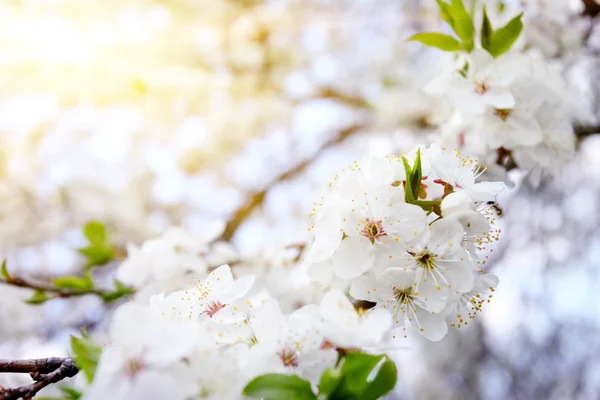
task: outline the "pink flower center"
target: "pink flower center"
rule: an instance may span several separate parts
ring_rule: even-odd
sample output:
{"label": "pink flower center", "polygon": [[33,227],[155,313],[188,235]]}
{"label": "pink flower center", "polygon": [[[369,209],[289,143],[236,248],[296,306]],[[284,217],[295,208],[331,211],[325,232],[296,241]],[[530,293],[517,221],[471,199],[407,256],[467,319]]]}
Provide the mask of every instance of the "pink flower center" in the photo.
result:
{"label": "pink flower center", "polygon": [[502,119],[502,121],[506,121],[507,118],[511,115],[512,111],[511,109],[495,109],[494,112],[494,114],[498,117]]}
{"label": "pink flower center", "polygon": [[474,89],[475,93],[479,94],[480,95],[485,94],[490,88],[490,87],[485,81],[481,82],[479,81],[475,81],[475,85]]}
{"label": "pink flower center", "polygon": [[324,340],[321,344],[320,349],[324,350],[331,349],[335,349],[336,347],[333,343],[327,340]]}
{"label": "pink flower center", "polygon": [[289,349],[286,348],[281,350],[278,355],[282,361],[283,365],[287,367],[287,366],[298,367],[298,354],[296,351]]}
{"label": "pink flower center", "polygon": [[209,301],[205,307],[205,311],[208,316],[212,318],[213,315],[215,314],[220,310],[226,306],[219,301]]}
{"label": "pink flower center", "polygon": [[368,238],[372,241],[374,241],[382,236],[386,236],[387,234],[384,229],[382,221],[376,221],[373,219],[367,219],[362,230],[361,230],[360,234]]}
{"label": "pink flower center", "polygon": [[125,366],[125,375],[129,377],[131,377],[135,376],[138,372],[144,368],[144,365],[142,361],[138,359],[132,359],[128,360]]}

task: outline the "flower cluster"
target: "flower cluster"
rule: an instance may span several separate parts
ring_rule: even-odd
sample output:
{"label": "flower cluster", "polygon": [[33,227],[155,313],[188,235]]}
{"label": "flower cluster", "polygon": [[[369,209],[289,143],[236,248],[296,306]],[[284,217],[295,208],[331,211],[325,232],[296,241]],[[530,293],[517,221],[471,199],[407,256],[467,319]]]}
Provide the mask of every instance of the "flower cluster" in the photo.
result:
{"label": "flower cluster", "polygon": [[461,326],[478,311],[497,285],[497,277],[481,273],[486,256],[482,253],[488,245],[499,239],[500,229],[496,229],[493,206],[496,195],[505,188],[503,183],[475,181],[486,170],[475,159],[462,157],[458,150],[451,151],[433,145],[428,149],[399,157],[369,158],[360,163],[356,162],[331,182],[328,191],[314,207],[316,220],[311,229],[315,235],[315,241],[307,257],[310,276],[322,285],[349,288],[352,298],[375,303],[374,310],[386,310],[394,319],[393,336],[405,335],[409,324],[430,340],[440,340],[447,332],[447,317],[452,325]]}
{"label": "flower cluster", "polygon": [[433,79],[426,88],[427,93],[446,97],[453,105],[454,111],[442,127],[443,136],[442,141],[478,155],[486,156],[492,161],[510,154],[518,166],[527,170],[535,169],[552,170],[572,157],[574,152],[575,138],[566,102],[567,94],[560,75],[549,69],[542,60],[530,54],[507,53],[495,58],[486,50],[478,49],[463,57],[446,72]]}
{"label": "flower cluster", "polygon": [[[523,31],[522,13],[495,30],[484,6],[480,21],[476,1],[469,12],[461,0],[437,1],[442,17],[452,28],[453,36],[437,32],[419,33],[410,38],[449,52],[448,65],[420,93],[412,73],[398,67],[394,41],[373,47],[373,40],[353,42],[350,58],[355,59],[357,44],[376,60],[347,64],[346,51],[335,52],[335,37],[348,38],[335,30],[311,28],[309,37],[328,36],[318,46],[296,46],[317,60],[304,72],[305,57],[290,57],[290,45],[306,35],[288,23],[304,16],[270,4],[248,7],[224,1],[220,15],[233,45],[213,56],[209,55],[222,45],[213,27],[204,27],[198,40],[207,69],[193,86],[217,94],[190,108],[190,115],[168,140],[158,131],[143,139],[142,109],[114,113],[117,120],[131,120],[117,149],[113,146],[107,167],[72,168],[76,163],[105,165],[95,137],[106,136],[95,120],[107,122],[93,108],[80,107],[68,113],[58,131],[63,137],[82,136],[80,157],[64,159],[61,149],[73,140],[40,140],[36,149],[54,168],[38,162],[34,176],[43,177],[47,205],[69,209],[77,218],[100,217],[118,228],[129,227],[139,240],[165,230],[163,236],[127,248],[127,256],[115,271],[114,290],[104,290],[94,283],[91,269],[120,259],[122,253],[98,221],[83,228],[89,246],[77,250],[88,259],[85,275],[56,278],[51,285],[34,285],[9,274],[4,263],[0,269],[1,283],[34,289],[28,304],[42,304],[53,299],[95,294],[108,304],[135,292],[133,299],[116,309],[102,350],[87,336],[72,339],[73,359],[90,383],[82,389],[81,399],[238,399],[244,396],[266,399],[378,399],[394,388],[397,371],[387,356],[380,354],[412,334],[434,341],[442,340],[450,327],[462,328],[481,311],[499,283],[497,277],[484,271],[488,255],[501,233],[497,225],[496,196],[506,188],[503,182],[477,182],[492,163],[537,172],[555,169],[574,154],[574,139],[568,93],[559,74],[530,52],[509,52]],[[247,140],[267,130],[277,139],[282,126],[296,132],[304,129],[294,121],[304,120],[316,99],[343,104],[342,109],[373,113],[379,126],[409,124],[422,130],[440,126],[439,144],[384,158],[365,157],[334,177],[312,210],[311,245],[270,243],[270,249],[253,257],[242,257],[234,247],[223,221],[205,224],[201,235],[193,236],[181,228],[166,229],[171,223],[199,226],[195,210],[205,207],[204,188],[222,188],[207,177],[196,176],[204,167],[223,160],[223,153],[238,152],[244,140],[205,141],[225,130]],[[16,197],[12,182],[20,182],[22,154],[14,152],[0,178],[8,183],[3,197]],[[38,220],[29,210],[28,216],[2,221],[14,238],[22,230],[32,231],[29,221]],[[171,25],[169,9],[154,9],[161,31]],[[272,181],[277,184],[302,171],[308,160]],[[47,224],[56,232],[68,228],[72,222],[62,218]],[[355,130],[353,124],[323,146],[337,144]],[[246,153],[263,155],[263,146],[255,142]],[[19,211],[28,203],[11,201],[4,206]],[[58,115],[61,107],[52,101],[47,118]],[[145,95],[146,83],[135,78],[137,90]],[[241,118],[231,120],[231,109],[242,109]],[[269,187],[255,196],[260,206]],[[369,38],[353,24],[348,31]],[[375,71],[377,79],[365,78],[363,71]],[[191,132],[203,132],[200,138],[190,139]],[[250,215],[252,208],[243,207],[240,214]],[[110,185],[102,184],[104,176],[111,176]],[[7,247],[18,248],[19,240]]]}
{"label": "flower cluster", "polygon": [[159,398],[186,399],[196,395],[214,399],[239,398],[244,385],[253,378],[267,372],[297,374],[315,382],[326,367],[335,365],[338,355],[336,348],[362,348],[375,345],[392,323],[389,313],[377,310],[360,315],[342,292],[332,291],[325,295],[320,305],[307,305],[288,315],[282,313],[276,300],[271,298],[261,299],[249,295],[254,281],[253,275],[234,280],[229,265],[223,265],[186,290],[152,296],[148,304],[133,302],[121,306],[116,312],[111,323],[109,343],[102,353],[92,386],[86,393],[84,399],[100,399]]}
{"label": "flower cluster", "polygon": [[[473,159],[462,157],[458,151],[450,151],[434,145],[398,157],[366,158],[334,178],[314,212],[316,220],[310,230],[315,232],[315,239],[304,260],[311,278],[328,289],[317,304],[307,304],[286,315],[277,299],[264,290],[256,290],[256,277],[225,264],[213,270],[200,254],[208,249],[206,244],[194,242],[181,231],[174,230],[133,250],[117,272],[121,279],[155,293],[150,296],[140,296],[117,309],[91,387],[85,392],[84,399],[123,398],[154,398],[159,392],[163,398],[184,399],[198,397],[219,399],[238,399],[246,384],[268,374],[297,375],[319,388],[324,375],[338,366],[345,355],[358,351],[376,353],[392,346],[395,336],[406,336],[410,325],[429,340],[439,340],[446,334],[448,324],[461,327],[480,310],[498,284],[498,278],[481,270],[486,258],[482,253],[486,245],[497,240],[500,230],[494,228],[495,216],[490,205],[504,187],[503,183],[475,182],[485,169]],[[369,306],[356,307],[352,299],[375,303]],[[188,281],[187,285],[178,284],[184,276]],[[163,280],[165,285],[149,285]]]}
{"label": "flower cluster", "polygon": [[170,228],[162,236],[145,242],[140,247],[128,243],[127,250],[127,259],[120,264],[117,270],[116,276],[120,281],[137,289],[136,300],[146,300],[154,294],[162,292],[170,293],[186,285],[190,278],[194,276],[204,276],[208,271],[208,254],[211,249],[210,243],[220,235],[223,229],[223,221],[215,221],[206,225],[202,235],[192,236],[181,228]]}

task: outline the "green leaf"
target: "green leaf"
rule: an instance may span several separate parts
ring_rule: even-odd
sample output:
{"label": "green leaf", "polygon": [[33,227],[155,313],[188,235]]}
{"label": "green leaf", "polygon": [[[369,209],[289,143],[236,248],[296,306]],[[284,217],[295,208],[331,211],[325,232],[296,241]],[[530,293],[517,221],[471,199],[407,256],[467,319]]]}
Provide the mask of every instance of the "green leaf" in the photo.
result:
{"label": "green leaf", "polygon": [[63,289],[75,289],[83,291],[92,290],[94,289],[94,284],[88,272],[84,277],[71,276],[67,276],[54,279],[53,283],[56,288]]}
{"label": "green leaf", "polygon": [[487,49],[493,57],[497,57],[509,50],[521,34],[523,27],[522,19],[523,13],[521,13],[510,21],[503,27],[494,32],[491,38],[489,45]]}
{"label": "green leaf", "polygon": [[408,41],[417,41],[429,46],[435,47],[440,49],[444,51],[457,51],[461,49],[461,43],[453,37],[445,34],[433,32],[417,33],[408,39]]}
{"label": "green leaf", "polygon": [[79,249],[79,253],[85,256],[88,260],[87,267],[89,268],[93,266],[106,264],[114,258],[114,251],[105,227],[101,222],[95,221],[90,221],[83,228],[83,233],[90,243],[87,247]]}
{"label": "green leaf", "polygon": [[70,387],[64,386],[59,388],[63,392],[63,396],[57,397],[35,397],[36,400],[77,400],[81,398],[83,394],[83,393]]}
{"label": "green leaf", "polygon": [[71,400],[61,397],[41,397],[37,396],[36,395],[35,400]]}
{"label": "green leaf", "polygon": [[266,400],[316,400],[317,398],[312,390],[309,382],[295,375],[273,374],[266,374],[258,377],[251,381],[243,390],[243,394],[251,398]]}
{"label": "green leaf", "polygon": [[436,0],[440,9],[441,15],[444,21],[448,23],[453,30],[454,28],[454,22],[452,17],[451,8],[450,4],[444,2],[444,1],[440,0]]}
{"label": "green leaf", "polygon": [[336,368],[327,368],[323,373],[320,379],[319,386],[319,395],[330,395],[339,385],[343,377],[341,372],[342,371]]}
{"label": "green leaf", "polygon": [[3,260],[0,270],[0,274],[4,280],[9,281],[11,278],[7,270],[6,264],[7,264],[6,258],[5,260]]}
{"label": "green leaf", "polygon": [[31,297],[29,299],[25,300],[25,303],[33,305],[37,305],[42,304],[51,299],[48,297],[45,291],[41,290],[37,289],[39,290],[35,290]]}
{"label": "green leaf", "polygon": [[126,291],[131,291],[133,294],[133,289],[116,279],[113,280],[115,281],[113,281],[117,290]]}
{"label": "green leaf", "polygon": [[477,8],[477,0],[471,0],[471,8],[469,14],[470,14],[472,19],[476,18],[475,17],[475,13]]}
{"label": "green leaf", "polygon": [[134,289],[125,285],[121,282],[115,279],[114,282],[115,290],[106,292],[101,295],[103,301],[107,303],[111,302],[128,295],[135,293]]}
{"label": "green leaf", "polygon": [[453,28],[457,35],[466,43],[471,43],[472,46],[474,35],[474,26],[473,21],[471,16],[466,9],[462,0],[452,0],[450,11],[452,16],[453,24]]}
{"label": "green leaf", "polygon": [[90,267],[98,265],[103,265],[107,263],[112,260],[114,256],[114,252],[112,248],[108,246],[102,245],[97,245],[93,244],[93,245],[78,250],[80,254],[84,255],[88,260],[87,266]]}
{"label": "green leaf", "polygon": [[378,399],[393,390],[396,383],[397,375],[397,371],[393,362],[386,355],[372,355],[356,352],[345,356],[343,363],[340,369],[343,380],[337,387],[328,397],[329,400],[373,400]]}
{"label": "green leaf", "polygon": [[101,222],[95,221],[91,221],[86,224],[83,228],[83,232],[87,239],[92,243],[99,243],[103,244],[106,242],[107,238],[105,226]]}
{"label": "green leaf", "polygon": [[70,387],[61,387],[60,389],[65,395],[66,400],[76,400],[78,399],[82,396],[82,392],[81,392]]}
{"label": "green leaf", "polygon": [[344,383],[346,391],[357,396],[366,391],[369,385],[368,378],[371,372],[377,365],[380,362],[381,356],[374,356],[362,353],[357,353],[346,356],[343,364],[342,365],[342,371],[345,381]]}
{"label": "green leaf", "polygon": [[481,42],[482,48],[489,51],[490,46],[493,33],[493,29],[490,21],[487,14],[486,8],[484,6],[483,11],[483,17],[481,29]]}
{"label": "green leaf", "polygon": [[383,356],[379,364],[375,368],[369,378],[374,375],[374,378],[371,382],[366,392],[361,399],[368,400],[372,399],[374,400],[382,397],[393,390],[396,384],[397,378],[397,370],[395,365],[387,356]]}
{"label": "green leaf", "polygon": [[71,335],[71,345],[74,356],[74,360],[78,368],[83,371],[89,383],[91,383],[93,379],[102,349],[90,339],[84,329],[82,329],[82,337],[80,338]]}

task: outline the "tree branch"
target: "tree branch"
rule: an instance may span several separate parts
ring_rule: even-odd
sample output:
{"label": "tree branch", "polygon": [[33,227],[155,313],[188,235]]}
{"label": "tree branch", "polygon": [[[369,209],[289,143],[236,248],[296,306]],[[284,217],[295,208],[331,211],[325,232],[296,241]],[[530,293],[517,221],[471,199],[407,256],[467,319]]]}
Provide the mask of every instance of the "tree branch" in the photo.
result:
{"label": "tree branch", "polygon": [[344,141],[349,136],[360,130],[364,126],[360,125],[354,125],[339,132],[337,136],[323,144],[319,150],[313,155],[296,166],[277,177],[262,190],[251,195],[247,202],[233,214],[232,218],[228,222],[220,239],[228,242],[232,238],[239,227],[252,213],[255,209],[263,203],[266,195],[269,190],[278,183],[285,181],[294,177],[303,171],[315,161],[320,155],[322,151]]}
{"label": "tree branch", "polygon": [[328,99],[337,101],[356,108],[368,109],[373,108],[368,101],[361,97],[348,95],[338,91],[333,88],[326,87],[320,90],[315,97],[317,99]]}
{"label": "tree branch", "polygon": [[597,0],[582,0],[584,7],[584,11],[583,9],[582,15],[587,16],[594,17],[600,14],[600,4],[595,1]]}
{"label": "tree branch", "polygon": [[0,400],[29,399],[33,398],[40,390],[49,385],[74,376],[79,372],[72,358],[47,358],[43,359],[17,360],[0,360],[0,372],[17,373],[29,373],[35,382],[15,389],[6,389],[0,386]]}
{"label": "tree branch", "polygon": [[580,125],[574,127],[575,135],[579,138],[585,137],[594,134],[600,133],[600,125]]}
{"label": "tree branch", "polygon": [[0,360],[0,373],[24,373],[37,372],[45,374],[53,371],[60,367],[67,359],[56,357],[46,358],[22,360]]}

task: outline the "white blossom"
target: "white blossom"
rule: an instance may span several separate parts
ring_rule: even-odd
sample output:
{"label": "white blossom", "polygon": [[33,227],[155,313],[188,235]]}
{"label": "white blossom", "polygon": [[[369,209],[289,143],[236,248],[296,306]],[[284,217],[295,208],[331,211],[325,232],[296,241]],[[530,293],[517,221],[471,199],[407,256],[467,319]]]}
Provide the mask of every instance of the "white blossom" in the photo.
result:
{"label": "white blossom", "polygon": [[312,380],[316,380],[324,369],[334,363],[337,358],[337,352],[329,348],[322,348],[323,338],[321,331],[322,323],[318,308],[314,305],[309,305],[299,309],[288,316],[282,314],[276,301],[266,302],[263,309],[250,323],[253,330],[256,344],[251,347],[252,368],[258,374],[262,371],[273,371],[292,374],[299,373]]}
{"label": "white blossom", "polygon": [[101,399],[107,396],[117,399],[128,399],[133,397],[158,398],[165,396],[176,399],[184,399],[193,393],[193,387],[178,374],[182,359],[194,350],[197,331],[192,323],[172,319],[150,308],[132,303],[123,305],[115,312],[110,329],[110,337],[111,341],[102,353],[92,387],[85,395],[84,399]]}
{"label": "white blossom", "polygon": [[347,349],[357,349],[371,347],[375,347],[392,325],[392,319],[389,312],[381,309],[377,309],[364,311],[360,310],[356,310],[348,298],[342,293],[338,291],[329,291],[324,296],[320,306],[320,311],[323,318],[323,334],[324,338],[335,346]]}
{"label": "white blossom", "polygon": [[171,292],[180,288],[193,277],[202,277],[206,275],[208,266],[203,256],[209,249],[208,243],[218,236],[222,229],[222,223],[214,229],[208,224],[208,234],[203,237],[192,236],[180,228],[171,228],[161,237],[147,241],[140,247],[133,245],[127,245],[128,255],[127,259],[120,264],[117,270],[117,279],[138,289],[137,298],[144,301],[153,294],[163,292]]}
{"label": "white blossom", "polygon": [[472,289],[466,292],[454,292],[445,312],[450,315],[451,326],[459,328],[464,325],[468,325],[469,320],[474,318],[477,313],[482,311],[482,308],[485,303],[489,303],[498,284],[498,277],[492,274],[483,274],[476,277],[475,282]]}
{"label": "white blossom", "polygon": [[503,109],[513,108],[515,104],[515,98],[509,86],[519,74],[519,64],[509,55],[495,59],[486,51],[481,48],[472,52],[466,60],[462,60],[464,69],[457,68],[449,71],[445,74],[440,74],[427,85],[426,91],[433,94],[443,94],[449,97],[455,106],[468,113],[480,114],[488,107]]}
{"label": "white blossom", "polygon": [[448,291],[438,291],[431,285],[422,285],[418,292],[415,288],[416,284],[416,271],[399,268],[388,268],[379,278],[373,277],[361,277],[352,287],[350,293],[354,298],[361,299],[377,303],[376,308],[383,308],[392,315],[398,334],[406,335],[407,325],[411,325],[418,332],[432,341],[440,340],[447,333],[447,326],[440,312],[444,309],[447,299]]}
{"label": "white blossom", "polygon": [[309,255],[309,262],[319,262],[331,257],[334,274],[341,279],[351,279],[359,276],[371,268],[380,248],[387,243],[409,241],[423,231],[426,226],[426,214],[420,207],[404,202],[404,190],[395,183],[401,174],[401,161],[395,158],[383,159],[370,158],[365,160],[364,168],[357,163],[347,172],[335,179],[336,185],[331,196],[332,200],[317,211],[318,218],[315,224],[315,241]]}

